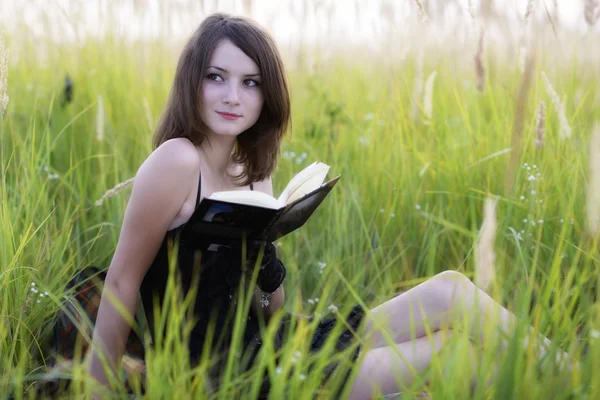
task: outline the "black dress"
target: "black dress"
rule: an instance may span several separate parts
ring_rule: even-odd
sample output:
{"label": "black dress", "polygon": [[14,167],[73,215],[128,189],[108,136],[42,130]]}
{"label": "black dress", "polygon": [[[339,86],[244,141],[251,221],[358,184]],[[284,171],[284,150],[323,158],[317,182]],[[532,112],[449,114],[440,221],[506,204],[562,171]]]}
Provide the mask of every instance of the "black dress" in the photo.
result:
{"label": "black dress", "polygon": [[[196,293],[193,314],[197,322],[193,328],[189,340],[190,361],[193,365],[200,360],[209,328],[213,329],[211,356],[226,360],[233,333],[233,314],[237,305],[236,298],[242,277],[239,266],[235,267],[225,252],[208,251],[203,237],[182,237],[181,232],[185,228],[185,224],[167,232],[155,259],[144,277],[140,290],[142,300],[152,338],[156,341],[156,336],[161,333],[154,331],[154,304],[162,305],[169,276],[169,252],[174,243],[178,243],[176,273],[185,297],[192,286]],[[352,356],[354,361],[361,349],[355,339],[364,315],[364,310],[359,306],[355,306],[346,317],[347,326],[336,340],[335,350],[344,350],[354,344],[356,349]],[[244,358],[248,363],[245,369],[250,367],[262,344],[259,328],[259,318],[251,307],[243,334]],[[336,322],[336,318],[328,318],[319,322],[312,339],[310,349],[314,352],[321,348],[330,334]],[[282,320],[273,341],[276,350],[282,346],[292,321],[291,314],[286,314]],[[328,378],[338,365],[332,362],[325,370],[324,380]],[[200,176],[196,204],[197,208],[200,198],[201,178]],[[268,391],[268,382],[264,383],[262,392]]]}

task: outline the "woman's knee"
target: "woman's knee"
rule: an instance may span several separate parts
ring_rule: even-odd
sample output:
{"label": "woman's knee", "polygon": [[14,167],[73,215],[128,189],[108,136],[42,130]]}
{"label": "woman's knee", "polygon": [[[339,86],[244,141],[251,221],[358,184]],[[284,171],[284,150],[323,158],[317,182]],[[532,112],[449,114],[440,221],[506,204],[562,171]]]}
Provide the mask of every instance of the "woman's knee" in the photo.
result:
{"label": "woman's knee", "polygon": [[440,300],[448,304],[453,304],[458,297],[463,293],[471,289],[474,285],[470,279],[460,272],[452,270],[447,270],[436,275],[429,280],[430,284],[430,289],[433,295],[440,298]]}

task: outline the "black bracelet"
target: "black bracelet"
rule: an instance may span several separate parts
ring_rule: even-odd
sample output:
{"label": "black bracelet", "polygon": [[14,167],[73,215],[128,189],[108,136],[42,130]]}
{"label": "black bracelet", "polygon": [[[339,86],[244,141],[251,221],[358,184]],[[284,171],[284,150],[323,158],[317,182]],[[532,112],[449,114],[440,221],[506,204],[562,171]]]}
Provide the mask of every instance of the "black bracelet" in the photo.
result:
{"label": "black bracelet", "polygon": [[268,293],[273,293],[281,286],[286,276],[286,269],[282,262],[274,256],[266,265],[262,263],[257,279],[257,284],[262,291]]}

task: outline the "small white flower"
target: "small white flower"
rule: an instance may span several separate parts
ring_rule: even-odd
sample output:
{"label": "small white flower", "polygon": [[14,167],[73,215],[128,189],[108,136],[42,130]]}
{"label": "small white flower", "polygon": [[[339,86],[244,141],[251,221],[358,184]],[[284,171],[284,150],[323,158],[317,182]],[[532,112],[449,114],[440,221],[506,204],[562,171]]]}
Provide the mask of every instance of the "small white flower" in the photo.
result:
{"label": "small white flower", "polygon": [[536,222],[532,220],[531,223],[532,226],[535,226],[536,224]]}
{"label": "small white flower", "polygon": [[42,293],[41,292],[39,297],[41,298],[44,297],[44,294]]}
{"label": "small white flower", "polygon": [[597,339],[600,338],[600,331],[595,329],[594,329],[590,331],[590,335],[593,339]]}
{"label": "small white flower", "polygon": [[358,137],[358,143],[364,146],[369,146],[370,144],[370,137],[366,136],[362,136]]}
{"label": "small white flower", "polygon": [[327,265],[328,264],[322,261],[318,261],[317,264],[320,269],[322,269],[326,267]]}
{"label": "small white flower", "polygon": [[54,180],[58,179],[59,175],[55,173],[52,173],[48,175],[48,179],[50,180]]}
{"label": "small white flower", "polygon": [[299,377],[299,379],[303,381],[304,379],[305,381],[306,377],[304,374],[300,374]]}
{"label": "small white flower", "polygon": [[535,181],[536,179],[537,178],[533,175],[531,175],[526,179],[529,181]]}
{"label": "small white flower", "polygon": [[314,305],[315,303],[313,299],[309,299],[307,300],[309,304]]}
{"label": "small white flower", "polygon": [[540,204],[544,202],[543,201],[541,198],[539,201]]}
{"label": "small white flower", "polygon": [[528,163],[527,163],[522,164],[526,167],[527,165],[528,167]]}
{"label": "small white flower", "polygon": [[544,220],[543,219],[539,219],[538,222],[539,224],[543,224],[544,222]]}
{"label": "small white flower", "polygon": [[319,298],[317,297],[314,299],[316,304],[316,302],[319,302]]}
{"label": "small white flower", "polygon": [[275,370],[276,375],[277,374],[281,374],[282,371],[281,367],[277,367]]}
{"label": "small white flower", "polygon": [[50,294],[47,292],[48,291],[44,292],[44,295],[48,296]]}
{"label": "small white flower", "polygon": [[418,210],[422,209],[421,208],[421,207],[418,203],[415,208]]}
{"label": "small white flower", "polygon": [[295,351],[294,356],[295,357],[299,358],[302,354],[300,351]]}
{"label": "small white flower", "polygon": [[530,171],[531,169],[531,167],[527,167],[527,170]]}
{"label": "small white flower", "polygon": [[560,220],[561,223],[564,223],[564,219],[562,217]]}
{"label": "small white flower", "polygon": [[533,189],[530,193],[532,194],[530,195],[536,195],[537,192],[534,190]]}
{"label": "small white flower", "polygon": [[31,288],[31,292],[36,293],[38,292],[35,288]]}
{"label": "small white flower", "polygon": [[31,282],[31,286],[36,286],[35,282]]}
{"label": "small white flower", "polygon": [[363,118],[364,118],[364,120],[368,121],[373,119],[374,117],[374,113],[368,113],[366,114],[365,114]]}
{"label": "small white flower", "polygon": [[334,312],[338,310],[338,307],[333,304],[332,304],[328,306],[328,309],[332,312]]}
{"label": "small white flower", "polygon": [[524,219],[523,222],[526,223],[528,222],[528,219]]}
{"label": "small white flower", "polygon": [[395,217],[395,213],[393,211],[390,215],[391,218],[394,218]]}
{"label": "small white flower", "polygon": [[521,195],[523,196],[520,196],[520,200],[525,200],[525,196]]}
{"label": "small white flower", "polygon": [[40,300],[37,300],[36,303],[39,304],[40,304]]}
{"label": "small white flower", "polygon": [[384,213],[386,211],[383,209],[384,208],[380,209],[380,213]]}
{"label": "small white flower", "polygon": [[534,164],[532,167],[535,169],[538,167]]}

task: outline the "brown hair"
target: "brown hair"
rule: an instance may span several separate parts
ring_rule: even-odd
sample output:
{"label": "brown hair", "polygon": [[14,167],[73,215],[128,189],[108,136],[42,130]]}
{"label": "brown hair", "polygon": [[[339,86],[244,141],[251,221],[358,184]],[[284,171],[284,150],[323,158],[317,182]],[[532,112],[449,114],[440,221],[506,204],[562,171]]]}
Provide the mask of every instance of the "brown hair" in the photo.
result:
{"label": "brown hair", "polygon": [[153,144],[155,148],[171,138],[185,137],[198,146],[205,140],[207,127],[200,118],[201,87],[212,53],[221,40],[228,39],[258,65],[262,76],[261,83],[264,101],[260,116],[255,124],[237,136],[233,157],[234,162],[242,164],[245,168],[236,178],[242,180],[241,185],[263,180],[271,176],[277,164],[281,142],[290,122],[291,110],[288,85],[282,60],[272,37],[252,20],[241,17],[233,17],[226,14],[216,13],[206,18],[188,41],[180,56],[173,83],[166,106],[153,137]]}

